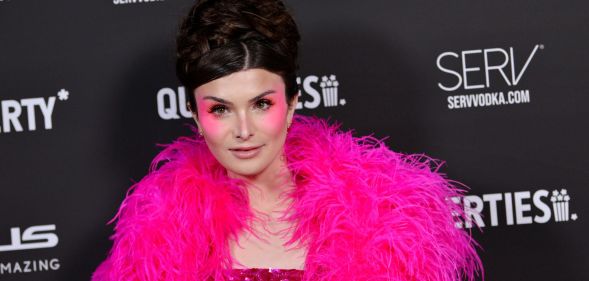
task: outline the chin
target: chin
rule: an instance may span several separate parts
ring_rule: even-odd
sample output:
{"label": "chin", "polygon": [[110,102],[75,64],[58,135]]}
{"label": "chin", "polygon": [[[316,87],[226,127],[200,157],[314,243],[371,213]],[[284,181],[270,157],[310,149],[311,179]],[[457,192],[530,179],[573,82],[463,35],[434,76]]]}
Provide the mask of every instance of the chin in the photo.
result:
{"label": "chin", "polygon": [[258,175],[262,173],[263,169],[257,165],[253,164],[248,164],[250,165],[244,164],[246,165],[241,165],[237,167],[233,166],[234,167],[230,167],[226,166],[226,168],[230,173],[241,176],[246,177],[252,177]]}
{"label": "chin", "polygon": [[253,178],[261,173],[261,171],[248,169],[245,169],[241,170],[227,170],[231,173],[238,176],[243,177],[249,178]]}

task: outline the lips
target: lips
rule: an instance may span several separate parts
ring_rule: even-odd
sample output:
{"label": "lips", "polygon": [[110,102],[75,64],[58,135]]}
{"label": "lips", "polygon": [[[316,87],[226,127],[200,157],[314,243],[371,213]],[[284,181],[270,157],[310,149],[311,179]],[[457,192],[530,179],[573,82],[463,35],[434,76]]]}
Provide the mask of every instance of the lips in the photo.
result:
{"label": "lips", "polygon": [[249,159],[253,158],[259,154],[263,145],[258,146],[238,147],[229,149],[233,155],[237,158],[242,159]]}

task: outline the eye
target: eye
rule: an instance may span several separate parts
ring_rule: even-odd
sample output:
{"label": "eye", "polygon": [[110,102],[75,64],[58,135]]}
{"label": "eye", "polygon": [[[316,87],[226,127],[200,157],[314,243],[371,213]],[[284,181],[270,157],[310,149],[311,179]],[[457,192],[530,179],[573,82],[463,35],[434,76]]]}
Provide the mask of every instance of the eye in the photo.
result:
{"label": "eye", "polygon": [[227,113],[228,109],[225,105],[218,104],[213,106],[209,109],[209,113],[211,113],[218,116],[225,115],[223,114]]}
{"label": "eye", "polygon": [[266,110],[270,108],[273,104],[273,103],[271,100],[267,99],[260,99],[255,102],[255,106],[257,109]]}

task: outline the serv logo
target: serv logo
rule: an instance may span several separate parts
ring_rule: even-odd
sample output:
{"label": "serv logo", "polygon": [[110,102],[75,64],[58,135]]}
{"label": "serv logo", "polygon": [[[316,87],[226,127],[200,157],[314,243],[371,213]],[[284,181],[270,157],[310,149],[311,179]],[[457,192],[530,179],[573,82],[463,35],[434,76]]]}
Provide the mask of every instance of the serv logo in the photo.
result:
{"label": "serv logo", "polygon": [[[447,93],[453,93],[447,99],[447,108],[452,109],[526,103],[530,103],[530,90],[516,87],[522,80],[539,51],[545,49],[544,44],[536,44],[529,51],[516,49],[514,47],[502,48],[495,47],[490,48],[443,52],[437,56],[436,63],[437,69],[443,74],[437,84],[438,88]],[[509,91],[502,91],[505,87]],[[479,91],[472,94],[472,90]],[[526,55],[521,59],[522,53]]]}

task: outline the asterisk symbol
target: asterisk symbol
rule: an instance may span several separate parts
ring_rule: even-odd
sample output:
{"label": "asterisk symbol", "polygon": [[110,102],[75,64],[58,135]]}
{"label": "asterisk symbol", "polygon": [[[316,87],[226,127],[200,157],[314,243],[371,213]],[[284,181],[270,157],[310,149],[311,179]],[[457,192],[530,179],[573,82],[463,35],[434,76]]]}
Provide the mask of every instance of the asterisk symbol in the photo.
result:
{"label": "asterisk symbol", "polygon": [[344,99],[340,99],[340,105],[344,106],[346,104],[346,100]]}
{"label": "asterisk symbol", "polygon": [[63,89],[62,89],[57,93],[58,99],[64,101],[62,100],[67,100],[69,97],[69,92],[67,90]]}

